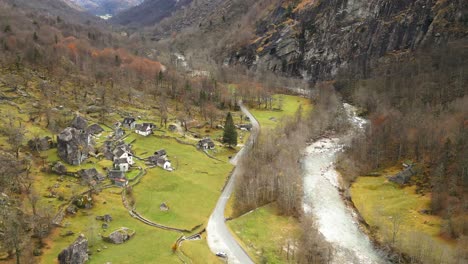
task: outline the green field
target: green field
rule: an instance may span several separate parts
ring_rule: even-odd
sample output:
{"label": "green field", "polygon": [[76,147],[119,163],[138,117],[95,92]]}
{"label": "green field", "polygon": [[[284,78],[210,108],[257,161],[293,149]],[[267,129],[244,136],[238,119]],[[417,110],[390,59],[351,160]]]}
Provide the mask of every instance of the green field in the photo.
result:
{"label": "green field", "polygon": [[[277,110],[269,110],[253,108],[248,110],[255,116],[261,127],[266,129],[273,128],[279,124],[280,124],[282,118],[294,115],[300,106],[302,106],[304,112],[312,109],[312,106],[310,102],[307,98],[296,96],[279,94],[273,96],[274,100],[273,105],[273,109],[279,109]],[[282,105],[281,110],[279,110],[280,106],[280,100]]]}
{"label": "green field", "polygon": [[240,217],[227,222],[229,227],[240,240],[250,256],[254,257],[257,263],[287,263],[287,248],[289,242],[291,247],[296,243],[300,235],[299,224],[296,218],[290,217],[279,216],[276,210],[275,204],[271,204],[259,208]]}
{"label": "green field", "polygon": [[391,244],[394,242],[396,246],[406,253],[417,256],[422,256],[424,260],[430,263],[450,263],[449,259],[453,259],[454,250],[451,244],[447,242],[438,236],[441,228],[441,218],[436,216],[421,213],[420,210],[430,209],[430,195],[421,196],[415,193],[415,186],[402,188],[386,179],[392,173],[387,173],[386,175],[378,177],[360,177],[352,185],[350,190],[353,202],[360,213],[375,233],[379,240]]}

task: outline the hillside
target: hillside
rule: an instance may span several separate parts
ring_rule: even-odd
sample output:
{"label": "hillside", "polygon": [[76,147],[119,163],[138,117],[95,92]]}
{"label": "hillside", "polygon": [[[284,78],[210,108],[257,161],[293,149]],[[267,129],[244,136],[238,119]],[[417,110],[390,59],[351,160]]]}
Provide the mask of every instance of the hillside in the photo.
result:
{"label": "hillside", "polygon": [[108,15],[113,16],[116,14],[135,6],[141,4],[144,0],[66,0],[80,7],[90,13],[99,16],[103,16]]}
{"label": "hillside", "polygon": [[146,0],[141,4],[123,12],[112,18],[111,22],[118,24],[125,25],[150,26],[155,24],[159,22],[163,19],[170,16],[172,13],[177,11],[181,9],[192,2],[192,0]]}

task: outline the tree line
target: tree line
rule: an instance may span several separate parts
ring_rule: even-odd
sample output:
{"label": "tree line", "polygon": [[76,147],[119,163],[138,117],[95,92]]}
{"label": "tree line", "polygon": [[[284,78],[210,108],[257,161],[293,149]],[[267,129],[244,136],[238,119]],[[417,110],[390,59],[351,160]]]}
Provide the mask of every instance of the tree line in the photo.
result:
{"label": "tree line", "polygon": [[356,79],[344,72],[334,86],[349,100],[362,108],[362,112],[369,119],[370,123],[363,137],[356,138],[342,156],[340,164],[348,183],[353,181],[356,176],[399,164],[408,160],[416,163],[417,173],[410,183],[417,186],[417,193],[431,193],[431,213],[442,217],[443,221],[441,236],[466,242],[468,234],[468,223],[466,219],[466,204],[468,192],[468,81],[467,76],[468,64],[466,43],[456,42],[444,47],[438,47],[421,50],[410,56],[406,54],[396,55],[385,63],[380,63],[367,79]]}

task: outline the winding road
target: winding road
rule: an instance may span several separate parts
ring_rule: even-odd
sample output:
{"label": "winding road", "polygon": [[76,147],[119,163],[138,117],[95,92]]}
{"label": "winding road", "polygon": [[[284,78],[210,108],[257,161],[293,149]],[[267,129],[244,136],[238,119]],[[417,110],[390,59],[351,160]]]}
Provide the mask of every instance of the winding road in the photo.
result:
{"label": "winding road", "polygon": [[[207,236],[208,244],[213,253],[220,252],[226,253],[228,258],[228,263],[236,263],[247,264],[254,263],[253,261],[232,235],[226,226],[224,213],[225,211],[226,205],[233,191],[236,177],[239,173],[237,166],[228,181],[218,201],[214,210],[209,219],[207,227]],[[242,112],[249,117],[253,127],[248,141],[244,147],[231,159],[231,163],[236,166],[240,157],[249,149],[257,138],[260,128],[258,121],[255,118],[241,102],[239,102],[240,107]]]}

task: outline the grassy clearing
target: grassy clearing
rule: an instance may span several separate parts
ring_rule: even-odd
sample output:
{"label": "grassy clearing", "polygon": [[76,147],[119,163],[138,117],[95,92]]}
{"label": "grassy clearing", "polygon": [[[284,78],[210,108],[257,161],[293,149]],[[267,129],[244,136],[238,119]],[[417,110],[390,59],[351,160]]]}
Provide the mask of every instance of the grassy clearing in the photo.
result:
{"label": "grassy clearing", "polygon": [[[134,193],[136,201],[136,210],[147,218],[159,223],[189,229],[195,226],[206,222],[216,202],[226,178],[232,168],[226,157],[219,161],[209,158],[202,152],[191,146],[179,144],[174,139],[164,139],[153,137],[140,137],[135,134],[126,139],[131,140],[136,137],[134,148],[136,153],[146,152],[151,153],[161,148],[166,149],[168,156],[176,170],[172,172],[165,171],[160,168],[149,169],[139,185],[134,187]],[[159,205],[163,202],[167,203],[170,208],[167,212],[160,211]]]}
{"label": "grassy clearing", "polygon": [[279,216],[277,212],[274,204],[270,204],[255,210],[231,221],[227,222],[232,231],[243,243],[250,256],[254,257],[257,263],[283,263],[287,262],[286,250],[289,240],[292,246],[298,238],[300,234],[296,218]]}
{"label": "grassy clearing", "polygon": [[282,105],[281,110],[275,110],[253,109],[249,109],[258,121],[263,129],[267,128],[268,129],[273,128],[279,124],[282,118],[294,115],[301,105],[304,111],[308,111],[312,109],[312,106],[309,100],[305,98],[297,96],[287,95],[278,94],[273,96],[274,100],[273,109],[280,109],[280,101],[282,101]]}
{"label": "grassy clearing", "polygon": [[395,236],[395,245],[406,253],[413,255],[420,256],[424,255],[424,259],[431,262],[439,262],[439,258],[450,260],[454,253],[452,245],[438,236],[440,232],[441,225],[441,221],[440,217],[420,213],[420,210],[429,209],[430,201],[429,195],[422,196],[415,193],[415,187],[408,187],[402,188],[395,184],[388,181],[385,177],[393,174],[394,170],[390,170],[386,175],[378,177],[359,177],[350,189],[353,202],[362,216],[375,232],[377,237],[381,241],[391,243]]}

